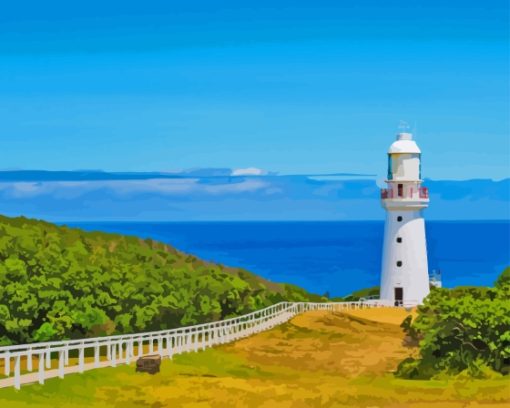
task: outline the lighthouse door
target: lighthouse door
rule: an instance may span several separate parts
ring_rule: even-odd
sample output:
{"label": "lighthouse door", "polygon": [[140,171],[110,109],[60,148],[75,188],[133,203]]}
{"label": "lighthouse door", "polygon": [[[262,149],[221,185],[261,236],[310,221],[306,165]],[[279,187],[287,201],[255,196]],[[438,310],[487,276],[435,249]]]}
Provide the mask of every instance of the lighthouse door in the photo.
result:
{"label": "lighthouse door", "polygon": [[394,296],[395,302],[395,306],[402,306],[403,304],[403,288],[401,287],[395,287],[394,290],[395,298]]}

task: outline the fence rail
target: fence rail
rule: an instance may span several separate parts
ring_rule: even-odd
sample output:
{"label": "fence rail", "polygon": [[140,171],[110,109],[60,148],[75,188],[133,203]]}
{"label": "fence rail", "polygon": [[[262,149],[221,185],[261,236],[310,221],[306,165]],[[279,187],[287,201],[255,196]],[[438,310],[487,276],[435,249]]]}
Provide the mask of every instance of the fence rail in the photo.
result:
{"label": "fence rail", "polygon": [[[83,372],[91,369],[110,366],[114,367],[119,364],[129,364],[135,359],[145,355],[158,354],[163,358],[170,358],[174,355],[206,348],[234,341],[271,328],[287,321],[299,313],[314,310],[326,310],[337,311],[347,309],[355,309],[393,306],[382,301],[373,300],[366,302],[338,302],[322,303],[300,302],[282,302],[248,314],[219,321],[160,331],[73,340],[44,342],[0,347],[0,357],[4,362],[4,378],[0,380],[0,388],[12,386],[19,390],[22,383],[38,382],[43,385],[46,378],[61,377],[72,372]],[[77,354],[77,364],[70,364],[70,354]],[[86,354],[93,358],[91,363],[86,363]],[[33,374],[37,364],[37,376]],[[22,371],[22,361],[26,369]]]}

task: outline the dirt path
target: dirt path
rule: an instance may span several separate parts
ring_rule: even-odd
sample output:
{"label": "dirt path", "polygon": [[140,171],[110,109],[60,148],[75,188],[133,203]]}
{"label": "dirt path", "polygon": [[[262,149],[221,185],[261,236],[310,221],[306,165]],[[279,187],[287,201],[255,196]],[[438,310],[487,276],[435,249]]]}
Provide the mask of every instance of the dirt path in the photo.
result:
{"label": "dirt path", "polygon": [[354,408],[358,407],[425,408],[507,407],[510,402],[508,383],[505,378],[489,380],[413,381],[395,378],[392,373],[400,361],[412,351],[402,346],[402,331],[398,325],[408,314],[403,310],[391,311],[380,309],[376,312],[369,310],[354,310],[347,313],[309,312],[295,317],[288,323],[238,342],[203,351],[175,356],[174,361],[164,360],[159,375],[135,374],[133,365],[122,365],[68,376],[63,380],[55,379],[42,386],[36,385],[26,386],[17,392],[11,388],[0,390],[0,407],[20,408],[31,407],[41,408],[78,407],[111,408],[220,407],[260,407],[264,408],[309,407]]}
{"label": "dirt path", "polygon": [[[364,373],[379,374],[393,371],[400,361],[409,356],[410,351],[402,346],[402,331],[398,325],[407,315],[403,310],[392,311],[391,316],[377,315],[381,321],[373,321],[374,314],[367,314],[368,310],[360,310],[347,313],[318,311],[306,313],[295,317],[289,324],[227,346],[226,351],[238,353],[255,364],[266,365],[276,364],[282,367],[298,370],[316,371],[351,377]],[[383,322],[386,320],[396,321],[398,324]],[[365,313],[369,319],[361,318]]]}

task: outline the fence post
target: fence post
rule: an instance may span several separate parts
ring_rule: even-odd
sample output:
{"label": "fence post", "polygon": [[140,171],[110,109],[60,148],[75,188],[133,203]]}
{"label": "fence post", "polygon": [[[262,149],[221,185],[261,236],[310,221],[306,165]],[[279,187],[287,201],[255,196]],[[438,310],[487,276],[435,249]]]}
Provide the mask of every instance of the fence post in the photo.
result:
{"label": "fence post", "polygon": [[94,365],[96,368],[99,367],[100,357],[100,347],[98,342],[96,342],[94,346]]}
{"label": "fence post", "polygon": [[162,339],[162,337],[163,336],[159,335],[157,340],[158,344],[158,353],[162,358],[163,356]]}
{"label": "fence post", "polygon": [[79,349],[79,372],[82,373],[83,373],[84,369],[84,347],[83,343],[82,343]]}
{"label": "fence post", "polygon": [[132,341],[131,339],[126,342],[125,362],[128,366],[130,364],[131,360],[132,353],[131,349]]}
{"label": "fence post", "polygon": [[59,378],[64,378],[64,373],[65,355],[65,350],[59,350],[58,355],[58,374]]}
{"label": "fence post", "polygon": [[174,338],[174,342],[175,350],[174,354],[179,354],[180,352],[180,336],[178,332],[176,332],[176,334]]}
{"label": "fence post", "polygon": [[10,355],[9,351],[6,351],[4,355],[4,372],[5,376],[9,376],[10,374]]}
{"label": "fence post", "polygon": [[44,384],[44,377],[45,371],[44,373],[45,367],[45,354],[44,352],[40,352],[38,356],[38,381],[40,385]]}
{"label": "fence post", "polygon": [[167,354],[170,359],[172,358],[172,336],[171,338],[168,334],[166,338]]}
{"label": "fence post", "polygon": [[115,343],[111,343],[109,347],[111,348],[111,365],[112,367],[116,367],[116,362],[117,364],[116,357],[116,345]]}
{"label": "fence post", "polygon": [[46,368],[49,369],[51,368],[51,351],[49,351],[49,347],[48,345],[48,349],[46,353]]}
{"label": "fence post", "polygon": [[21,385],[20,376],[20,363],[21,357],[18,353],[15,357],[14,376],[14,385],[15,389],[19,390]]}
{"label": "fence post", "polygon": [[138,340],[138,349],[137,351],[138,357],[141,357],[143,353],[143,341],[141,337],[139,337]]}
{"label": "fence post", "polygon": [[29,346],[26,358],[27,360],[27,371],[32,372],[33,370],[32,352],[32,348],[30,347]]}

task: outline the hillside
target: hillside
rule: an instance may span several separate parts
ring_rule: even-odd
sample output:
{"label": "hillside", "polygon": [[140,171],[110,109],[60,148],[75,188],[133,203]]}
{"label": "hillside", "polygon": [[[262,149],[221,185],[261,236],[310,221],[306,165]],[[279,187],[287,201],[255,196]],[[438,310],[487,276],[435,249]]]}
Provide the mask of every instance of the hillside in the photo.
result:
{"label": "hillside", "polygon": [[352,311],[347,313],[310,312],[297,316],[289,322],[266,332],[226,345],[203,351],[175,356],[173,360],[163,360],[161,374],[153,375],[135,373],[134,364],[66,376],[64,380],[50,379],[43,387],[37,384],[24,386],[18,393],[12,388],[0,389],[0,406],[20,407],[177,407],[375,407],[438,408],[485,407],[508,406],[509,399],[507,379],[502,377],[480,380],[460,376],[444,380],[408,380],[395,378],[393,374],[401,360],[418,352],[402,345],[403,333],[399,325],[406,315],[405,310],[372,309]]}
{"label": "hillside", "polygon": [[321,299],[293,285],[272,283],[244,270],[206,262],[162,243],[126,236],[61,227],[41,221],[0,216],[0,344],[6,344],[163,329],[216,320],[258,309],[283,300],[316,300]]}

